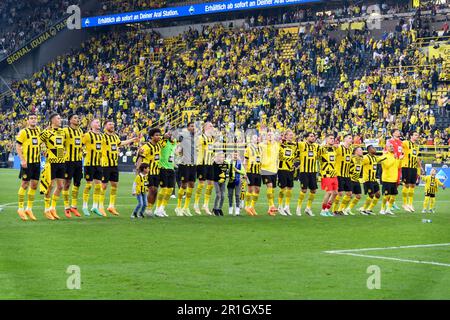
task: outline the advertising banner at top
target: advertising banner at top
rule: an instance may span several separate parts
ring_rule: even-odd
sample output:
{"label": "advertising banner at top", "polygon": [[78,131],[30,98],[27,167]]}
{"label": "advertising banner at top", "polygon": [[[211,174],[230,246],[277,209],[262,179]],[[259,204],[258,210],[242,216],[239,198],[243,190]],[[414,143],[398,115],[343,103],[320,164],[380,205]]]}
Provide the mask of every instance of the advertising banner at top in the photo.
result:
{"label": "advertising banner at top", "polygon": [[322,2],[324,0],[253,0],[249,1],[235,0],[196,4],[185,6],[171,7],[133,12],[83,18],[82,21],[82,28],[96,27],[119,24],[135,23],[147,21],[151,21],[200,15],[222,13],[245,10],[256,9],[260,9],[273,7]]}

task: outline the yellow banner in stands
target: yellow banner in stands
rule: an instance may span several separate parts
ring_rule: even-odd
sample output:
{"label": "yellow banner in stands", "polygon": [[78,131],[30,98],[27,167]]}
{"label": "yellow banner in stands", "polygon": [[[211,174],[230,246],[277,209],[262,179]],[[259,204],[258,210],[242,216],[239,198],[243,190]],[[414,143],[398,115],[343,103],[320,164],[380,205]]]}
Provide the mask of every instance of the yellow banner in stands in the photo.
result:
{"label": "yellow banner in stands", "polygon": [[283,28],[283,31],[287,33],[297,34],[299,32],[299,28],[297,27],[292,27],[288,28]]}
{"label": "yellow banner in stands", "polygon": [[341,26],[341,30],[345,31],[346,30],[363,30],[365,26],[365,22],[361,21],[363,22],[352,22],[351,24],[349,23],[343,23]]}
{"label": "yellow banner in stands", "polygon": [[420,0],[413,0],[413,7],[416,8],[420,6]]}
{"label": "yellow banner in stands", "polygon": [[450,45],[439,44],[439,47],[437,48],[432,47],[434,46],[430,46],[428,47],[429,51],[429,58],[438,58],[440,55],[444,60],[445,61],[449,61],[450,55]]}

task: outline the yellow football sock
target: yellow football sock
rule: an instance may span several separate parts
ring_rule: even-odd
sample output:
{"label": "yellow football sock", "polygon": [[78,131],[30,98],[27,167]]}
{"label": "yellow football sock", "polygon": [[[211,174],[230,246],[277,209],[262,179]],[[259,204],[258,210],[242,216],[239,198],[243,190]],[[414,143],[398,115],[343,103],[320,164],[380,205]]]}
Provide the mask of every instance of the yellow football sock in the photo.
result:
{"label": "yellow football sock", "polygon": [[[87,182],[83,191],[83,207],[86,208],[88,207],[88,204],[90,195],[90,191],[92,187],[92,182]],[[95,188],[94,190],[94,203],[95,201]],[[97,199],[97,204],[98,202],[98,197]]]}
{"label": "yellow football sock", "polygon": [[50,207],[51,201],[51,197],[46,195],[44,197],[44,206],[46,212]]}
{"label": "yellow football sock", "polygon": [[423,205],[423,209],[426,210],[428,209],[428,206],[430,201],[430,197],[425,196],[424,202]]}
{"label": "yellow football sock", "polygon": [[435,204],[436,198],[434,197],[430,197],[430,209],[434,209],[435,208]]}
{"label": "yellow football sock", "polygon": [[184,207],[185,209],[189,208],[190,203],[193,191],[193,188],[188,187],[186,191],[186,195]]}
{"label": "yellow football sock", "polygon": [[33,208],[33,204],[35,197],[36,189],[32,189],[31,186],[28,190],[28,191],[27,208],[31,210]]}
{"label": "yellow football sock", "polygon": [[197,205],[199,204],[201,196],[202,195],[205,184],[203,183],[199,183],[196,190],[194,204]]}
{"label": "yellow football sock", "polygon": [[275,206],[274,205],[274,196],[273,189],[272,187],[268,187],[267,190],[266,194],[267,196],[269,207]]}
{"label": "yellow football sock", "polygon": [[409,189],[408,200],[408,205],[413,205],[414,192],[415,188],[414,187],[410,187]]}
{"label": "yellow football sock", "polygon": [[51,203],[51,207],[55,209],[56,209],[57,203],[58,199],[59,201],[60,196],[58,195],[53,194]]}
{"label": "yellow football sock", "polygon": [[302,191],[300,191],[299,198],[298,197],[297,207],[300,207],[301,209],[303,201],[306,196],[306,195],[307,194]]}
{"label": "yellow football sock", "polygon": [[368,210],[372,210],[377,204],[379,200],[379,198],[378,198],[374,196],[374,197],[368,209]]}
{"label": "yellow football sock", "polygon": [[98,208],[100,200],[100,195],[102,187],[100,184],[96,184],[94,185],[93,200],[93,206],[94,208]]}
{"label": "yellow football sock", "polygon": [[76,208],[77,206],[77,201],[79,189],[79,187],[74,185],[73,187],[72,185],[71,196],[72,196],[71,201],[71,207]]}
{"label": "yellow football sock", "polygon": [[308,199],[307,204],[307,208],[311,208],[315,197],[315,193],[310,193]]}
{"label": "yellow football sock", "polygon": [[373,201],[373,198],[367,197],[363,206],[364,211],[365,210],[368,209]]}
{"label": "yellow football sock", "polygon": [[173,191],[173,188],[166,188],[166,191],[165,196],[164,196],[162,205],[165,207],[167,206],[169,200],[171,195],[172,195]]}
{"label": "yellow football sock", "polygon": [[209,202],[214,186],[209,184],[206,187],[204,202],[205,207],[206,206],[209,206]]}
{"label": "yellow football sock", "polygon": [[338,211],[342,211],[347,208],[347,206],[351,199],[351,196],[348,196],[347,194],[345,195],[344,196],[340,205]]}
{"label": "yellow football sock", "polygon": [[69,196],[69,190],[62,190],[63,201],[64,203],[64,208],[66,209],[70,208],[69,203],[70,205]]}
{"label": "yellow football sock", "polygon": [[117,187],[113,186],[111,186],[110,195],[110,199],[109,206],[110,208],[114,208],[115,206],[117,194]]}
{"label": "yellow football sock", "polygon": [[106,192],[106,188],[104,189],[100,184],[99,199],[99,208],[104,208],[104,201]]}
{"label": "yellow football sock", "polygon": [[285,206],[289,207],[290,205],[291,198],[292,194],[292,190],[291,189],[287,189],[285,192]]}
{"label": "yellow football sock", "polygon": [[183,195],[185,194],[186,190],[182,188],[180,188],[179,190],[178,188],[177,199],[177,208],[181,208],[182,206]]}
{"label": "yellow football sock", "polygon": [[391,209],[395,201],[395,196],[391,195],[388,201],[388,208]]}
{"label": "yellow football sock", "polygon": [[282,206],[283,199],[284,197],[285,189],[281,189],[278,195],[278,205],[281,206]]}
{"label": "yellow football sock", "polygon": [[402,189],[402,197],[403,205],[408,205],[409,188],[409,187],[404,186]]}
{"label": "yellow football sock", "polygon": [[254,208],[257,201],[259,197],[259,194],[257,193],[253,193],[252,196],[251,203],[251,207],[253,207]]}
{"label": "yellow football sock", "polygon": [[250,207],[252,198],[252,192],[251,194],[248,190],[245,195],[245,208]]}
{"label": "yellow football sock", "polygon": [[340,203],[340,201],[342,197],[339,195],[338,194],[333,202],[332,211],[334,212],[338,211]]}
{"label": "yellow football sock", "polygon": [[159,188],[161,189],[158,191],[156,204],[156,208],[158,208],[162,205],[164,197],[165,197],[165,194],[166,188]]}
{"label": "yellow football sock", "polygon": [[386,209],[386,205],[390,196],[386,195],[384,197],[383,195],[381,210],[385,210]]}
{"label": "yellow football sock", "polygon": [[23,210],[24,209],[24,205],[25,199],[26,189],[22,188],[22,186],[21,185],[18,191],[18,206],[19,210]]}
{"label": "yellow football sock", "polygon": [[361,199],[359,199],[355,197],[355,198],[352,199],[349,205],[349,209],[353,209],[359,201]]}

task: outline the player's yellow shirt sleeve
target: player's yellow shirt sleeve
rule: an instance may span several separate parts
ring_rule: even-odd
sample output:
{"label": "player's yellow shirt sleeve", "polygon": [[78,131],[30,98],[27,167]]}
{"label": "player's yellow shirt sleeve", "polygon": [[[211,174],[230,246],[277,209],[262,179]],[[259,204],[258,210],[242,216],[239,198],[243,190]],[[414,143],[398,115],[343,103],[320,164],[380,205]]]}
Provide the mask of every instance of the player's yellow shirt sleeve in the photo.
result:
{"label": "player's yellow shirt sleeve", "polygon": [[21,143],[19,144],[23,144],[25,143],[27,138],[26,133],[24,129],[21,129],[19,133],[16,138],[17,141]]}

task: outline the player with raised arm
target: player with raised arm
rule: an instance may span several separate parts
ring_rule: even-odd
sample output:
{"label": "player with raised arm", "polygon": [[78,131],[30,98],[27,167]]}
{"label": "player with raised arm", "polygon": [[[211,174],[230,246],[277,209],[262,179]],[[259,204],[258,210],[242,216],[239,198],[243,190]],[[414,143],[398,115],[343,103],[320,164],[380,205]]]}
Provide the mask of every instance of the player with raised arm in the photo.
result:
{"label": "player with raised arm", "polygon": [[269,207],[267,213],[272,216],[276,216],[277,209],[274,202],[274,189],[277,184],[278,160],[280,144],[279,142],[275,140],[275,133],[272,131],[268,131],[265,137],[260,145],[261,149],[261,170],[262,182],[266,185],[267,189],[266,194],[268,202]]}
{"label": "player with raised arm", "polygon": [[[284,134],[279,150],[278,182],[278,184],[281,190],[280,190],[278,198],[278,210],[281,215],[287,216],[291,216],[290,207],[290,202],[292,194],[292,190],[294,185],[294,162],[297,157],[297,144],[294,140],[294,134],[291,129],[287,129]],[[283,208],[283,197],[285,197],[285,204]]]}
{"label": "player with raised arm", "polygon": [[413,205],[414,191],[418,176],[418,170],[420,166],[420,159],[418,158],[419,152],[419,146],[417,142],[419,137],[419,132],[410,132],[410,140],[403,141],[402,146],[402,152],[404,156],[402,163],[402,178],[403,186],[402,193],[403,203],[402,207],[405,211],[410,212],[414,212],[415,210]]}
{"label": "player with raised arm", "polygon": [[336,166],[336,153],[334,145],[335,142],[334,135],[330,134],[326,136],[325,145],[320,146],[318,154],[320,164],[321,186],[325,193],[322,203],[322,210],[320,214],[322,216],[333,216],[333,214],[329,211],[332,206],[333,202],[337,195],[338,189],[338,184]]}

